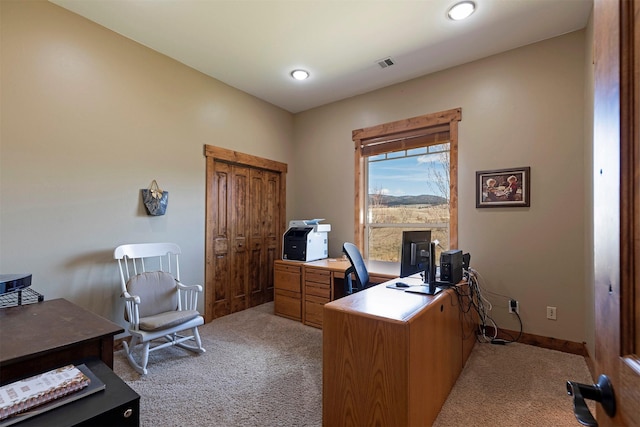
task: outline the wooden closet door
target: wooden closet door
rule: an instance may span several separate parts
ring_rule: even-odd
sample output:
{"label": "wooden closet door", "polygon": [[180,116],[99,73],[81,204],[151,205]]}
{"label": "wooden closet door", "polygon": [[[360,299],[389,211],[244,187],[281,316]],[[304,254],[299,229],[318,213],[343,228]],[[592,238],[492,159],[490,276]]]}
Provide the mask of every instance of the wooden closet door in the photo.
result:
{"label": "wooden closet door", "polygon": [[251,169],[250,208],[249,267],[249,306],[253,307],[273,300],[273,270],[274,262],[277,258],[278,242],[278,216],[280,175],[266,170]]}
{"label": "wooden closet door", "polygon": [[249,190],[250,168],[220,162],[216,162],[215,166],[214,183],[215,192],[217,199],[214,221],[216,233],[214,238],[215,266],[213,307],[214,318],[246,309],[248,304],[247,292],[249,265],[248,236],[249,228]]}
{"label": "wooden closet door", "polygon": [[207,176],[205,270],[205,321],[209,322],[216,318],[273,300],[274,261],[280,258],[282,236],[285,230],[286,164],[221,148],[206,145],[204,150],[207,157]]}
{"label": "wooden closet door", "polygon": [[231,250],[230,273],[231,279],[229,283],[231,313],[243,310],[248,307],[247,291],[249,282],[249,271],[253,269],[249,235],[251,231],[250,216],[250,180],[252,169],[247,167],[233,165],[231,179],[231,205],[229,221],[231,225]]}
{"label": "wooden closet door", "polygon": [[265,262],[263,234],[263,219],[262,210],[265,204],[264,193],[264,171],[252,168],[250,182],[251,182],[249,204],[250,213],[249,258],[249,305],[252,307],[263,303],[264,297],[262,291],[262,283],[264,275],[263,266]]}
{"label": "wooden closet door", "polygon": [[268,171],[216,161],[215,186],[218,195],[215,246],[215,280],[214,317],[218,317],[268,302],[273,300],[273,262],[278,259],[279,239],[279,214],[280,174]]}
{"label": "wooden closet door", "polygon": [[217,201],[210,214],[211,220],[208,227],[211,236],[213,257],[207,261],[213,274],[207,289],[206,308],[206,313],[212,313],[212,318],[223,316],[231,312],[228,287],[230,280],[230,223],[230,215],[229,211],[232,206],[230,189],[231,173],[231,166],[221,162],[215,162],[210,188],[211,197]]}
{"label": "wooden closet door", "polygon": [[266,250],[266,277],[264,278],[266,297],[265,302],[272,301],[274,297],[274,262],[281,258],[281,242],[283,237],[280,230],[280,225],[285,218],[281,218],[283,210],[280,197],[282,193],[281,188],[281,174],[270,171],[266,171],[266,195],[267,203],[264,210],[265,220],[264,237]]}

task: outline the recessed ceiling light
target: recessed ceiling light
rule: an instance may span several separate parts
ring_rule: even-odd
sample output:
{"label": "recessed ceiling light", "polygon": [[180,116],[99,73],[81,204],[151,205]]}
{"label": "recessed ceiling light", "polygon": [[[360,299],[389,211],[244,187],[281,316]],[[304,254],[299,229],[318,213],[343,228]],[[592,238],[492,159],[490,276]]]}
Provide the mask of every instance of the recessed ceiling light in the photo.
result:
{"label": "recessed ceiling light", "polygon": [[462,20],[468,17],[474,13],[476,7],[474,1],[463,1],[454,5],[449,9],[448,13],[448,17],[453,20]]}
{"label": "recessed ceiling light", "polygon": [[308,78],[309,76],[309,72],[305,70],[299,69],[292,71],[291,74],[292,77],[297,80],[304,80]]}

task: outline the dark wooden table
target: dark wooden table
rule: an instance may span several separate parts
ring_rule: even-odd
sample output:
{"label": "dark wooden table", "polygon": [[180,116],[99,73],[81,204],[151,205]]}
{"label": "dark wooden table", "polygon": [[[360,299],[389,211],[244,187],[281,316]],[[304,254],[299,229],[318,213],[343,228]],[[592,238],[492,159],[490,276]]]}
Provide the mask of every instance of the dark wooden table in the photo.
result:
{"label": "dark wooden table", "polygon": [[78,363],[88,358],[95,357],[101,360],[111,369],[113,368],[113,336],[125,330],[120,326],[64,299],[55,299],[37,303],[0,309],[0,384],[4,384],[29,376],[50,370],[69,363]]}

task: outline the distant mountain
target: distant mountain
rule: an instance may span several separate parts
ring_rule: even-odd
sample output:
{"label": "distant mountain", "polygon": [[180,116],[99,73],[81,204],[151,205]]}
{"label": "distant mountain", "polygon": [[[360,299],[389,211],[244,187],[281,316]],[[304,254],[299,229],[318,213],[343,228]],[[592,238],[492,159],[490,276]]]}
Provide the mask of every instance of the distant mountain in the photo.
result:
{"label": "distant mountain", "polygon": [[370,194],[369,197],[370,202],[375,197],[380,197],[380,204],[387,206],[418,205],[438,205],[447,203],[447,199],[443,197],[433,195],[399,196],[384,195],[380,196]]}

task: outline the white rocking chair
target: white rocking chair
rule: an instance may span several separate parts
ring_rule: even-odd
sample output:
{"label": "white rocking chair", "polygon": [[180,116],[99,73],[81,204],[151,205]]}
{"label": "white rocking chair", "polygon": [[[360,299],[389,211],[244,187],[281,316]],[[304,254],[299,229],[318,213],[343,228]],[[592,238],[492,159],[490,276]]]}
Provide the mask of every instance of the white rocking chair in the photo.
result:
{"label": "white rocking chair", "polygon": [[[114,252],[114,257],[118,262],[120,272],[122,297],[125,301],[125,318],[129,323],[128,331],[131,335],[131,343],[122,342],[129,361],[133,368],[142,375],[147,374],[147,365],[150,352],[174,345],[200,354],[206,351],[202,346],[197,327],[204,324],[204,319],[197,310],[197,297],[203,291],[200,285],[187,286],[181,283],[179,277],[179,257],[181,251],[178,245],[171,243],[147,243],[145,244],[128,244],[117,247]],[[190,335],[177,334],[186,330]],[[162,339],[161,343],[155,341]]]}

